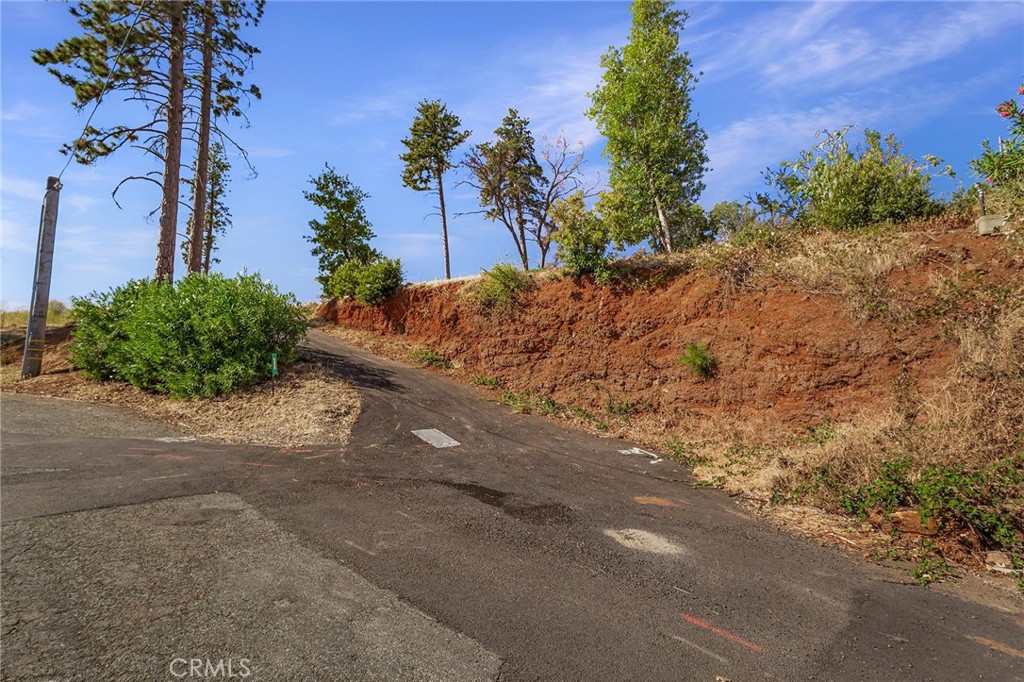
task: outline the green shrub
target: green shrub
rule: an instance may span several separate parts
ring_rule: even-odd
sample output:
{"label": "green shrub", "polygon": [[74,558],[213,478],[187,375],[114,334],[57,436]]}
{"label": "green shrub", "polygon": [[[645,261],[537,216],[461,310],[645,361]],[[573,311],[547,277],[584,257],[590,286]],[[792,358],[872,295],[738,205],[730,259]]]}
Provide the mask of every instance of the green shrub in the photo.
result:
{"label": "green shrub", "polygon": [[507,310],[519,304],[522,298],[533,286],[533,282],[529,274],[519,269],[511,263],[499,263],[490,269],[482,272],[483,276],[474,293],[476,300],[485,308],[491,310]]}
{"label": "green shrub", "polygon": [[911,472],[912,460],[908,458],[894,459],[884,463],[872,481],[842,494],[840,501],[845,510],[864,518],[875,508],[885,515],[904,507],[918,508],[924,521],[934,520],[941,529],[953,524],[972,529],[987,541],[988,546],[1001,547],[1009,551],[1018,565],[1024,555],[1024,517],[1021,513],[1021,501],[1024,494],[1024,453],[1007,457],[979,470],[935,463],[927,465],[916,477]]}
{"label": "green shrub", "polygon": [[839,230],[849,230],[880,222],[896,222],[939,214],[942,205],[932,198],[930,190],[931,174],[927,171],[942,162],[934,157],[926,157],[923,164],[901,153],[901,145],[892,133],[884,138],[877,131],[865,130],[865,146],[852,149],[846,138],[848,128],[836,131],[825,131],[825,139],[810,150],[804,150],[796,161],[783,163],[780,171],[769,175],[769,184],[785,188],[786,201],[799,209],[798,219],[813,226]]}
{"label": "green shrub", "polygon": [[378,258],[367,263],[360,260],[353,259],[345,262],[333,273],[328,281],[327,288],[328,295],[339,298],[350,297],[367,306],[376,306],[389,298],[396,292],[403,282],[403,274],[400,259]]}
{"label": "green shrub", "polygon": [[714,358],[710,355],[705,345],[692,343],[687,345],[679,358],[680,363],[690,367],[696,374],[702,378],[709,378],[713,377],[717,370],[717,363]]}
{"label": "green shrub", "polygon": [[557,228],[551,237],[557,244],[557,257],[562,264],[562,271],[569,276],[576,277],[593,274],[598,282],[608,281],[608,251],[611,241],[608,229],[598,215],[586,209],[583,191],[569,195],[568,199],[556,202],[551,210],[551,218]]}
{"label": "green shrub", "polygon": [[177,397],[206,397],[235,390],[271,375],[271,352],[276,352],[282,363],[295,359],[297,343],[306,329],[305,316],[292,295],[281,295],[273,285],[262,281],[257,274],[243,274],[230,279],[216,275],[192,275],[173,285],[149,280],[132,281],[110,292],[73,300],[73,313],[78,323],[70,349],[72,364],[93,379],[126,381],[139,387]]}

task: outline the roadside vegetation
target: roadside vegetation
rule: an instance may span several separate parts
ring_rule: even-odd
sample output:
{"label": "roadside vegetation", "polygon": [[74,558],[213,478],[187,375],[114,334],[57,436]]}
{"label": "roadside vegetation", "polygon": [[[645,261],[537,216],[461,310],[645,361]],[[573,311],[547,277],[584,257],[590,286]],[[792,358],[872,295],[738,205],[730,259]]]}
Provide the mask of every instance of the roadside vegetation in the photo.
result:
{"label": "roadside vegetation", "polygon": [[[48,302],[46,324],[52,326],[69,324],[72,320],[70,308],[62,301],[54,299]],[[0,308],[0,329],[21,328],[27,327],[30,312],[28,309],[6,310]]]}
{"label": "roadside vegetation", "polygon": [[227,278],[223,276],[194,274],[174,284],[149,280],[133,281],[111,291],[75,300],[72,312],[77,324],[70,350],[72,364],[91,379],[124,381],[135,386],[177,398],[209,397],[237,390],[273,375],[275,359],[282,364],[296,359],[297,343],[306,330],[305,314],[291,295],[283,295],[256,274]]}

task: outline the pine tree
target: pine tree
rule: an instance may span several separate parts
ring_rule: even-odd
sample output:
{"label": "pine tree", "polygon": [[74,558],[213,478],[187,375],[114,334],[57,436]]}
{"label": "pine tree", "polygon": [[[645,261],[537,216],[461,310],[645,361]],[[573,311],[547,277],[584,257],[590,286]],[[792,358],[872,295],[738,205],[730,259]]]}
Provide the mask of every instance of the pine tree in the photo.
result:
{"label": "pine tree", "polygon": [[[89,124],[79,138],[61,147],[79,163],[90,164],[128,145],[156,158],[163,168],[123,179],[114,190],[114,195],[129,180],[149,180],[162,188],[155,279],[172,281],[174,272],[174,249],[177,230],[182,149],[186,136],[197,139],[202,96],[195,93],[203,78],[193,54],[205,44],[211,45],[213,58],[211,110],[240,117],[242,98],[259,92],[237,80],[255,49],[239,39],[237,32],[241,24],[262,12],[262,0],[252,10],[248,2],[224,0],[214,6],[170,0],[96,0],[81,2],[69,9],[83,30],[81,35],[66,39],[52,49],[35,49],[33,59],[74,91],[73,105],[80,110],[97,102],[108,92],[121,92],[126,100],[140,103],[145,116],[138,121],[101,128]],[[207,16],[216,15],[211,40],[202,38]],[[214,124],[211,128],[224,139],[231,139]]]}
{"label": "pine tree", "polygon": [[529,120],[520,116],[515,109],[510,109],[501,125],[494,132],[497,139],[474,146],[463,164],[474,174],[469,183],[478,190],[484,216],[493,221],[499,221],[508,229],[515,243],[523,270],[529,270],[529,255],[527,245],[528,226],[537,214],[541,200],[540,186],[543,181],[543,170],[536,159],[534,138],[529,129]]}
{"label": "pine tree", "polygon": [[446,280],[451,278],[448,232],[443,183],[443,174],[453,167],[450,158],[452,152],[470,136],[471,131],[460,131],[461,121],[457,116],[449,112],[446,106],[438,100],[432,101],[423,100],[417,107],[417,114],[411,125],[410,137],[401,141],[409,150],[400,157],[405,164],[402,177],[404,185],[417,191],[437,190],[442,226],[442,239]]}
{"label": "pine tree", "polygon": [[309,179],[315,190],[303,192],[303,197],[324,212],[323,221],[313,219],[308,223],[313,233],[304,238],[313,244],[312,254],[318,258],[320,275],[316,278],[326,293],[329,279],[339,267],[348,261],[356,261],[366,265],[381,255],[368,245],[374,235],[362,203],[370,196],[351,182],[348,176],[340,176],[329,164],[325,164],[325,169],[320,175]]}

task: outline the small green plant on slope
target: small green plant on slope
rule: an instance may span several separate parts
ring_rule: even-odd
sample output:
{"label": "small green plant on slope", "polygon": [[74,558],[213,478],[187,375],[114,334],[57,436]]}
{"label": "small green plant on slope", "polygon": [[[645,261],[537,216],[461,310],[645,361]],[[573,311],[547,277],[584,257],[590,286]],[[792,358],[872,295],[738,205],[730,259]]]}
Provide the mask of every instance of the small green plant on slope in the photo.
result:
{"label": "small green plant on slope", "polygon": [[703,344],[690,343],[685,348],[679,358],[679,362],[691,368],[699,377],[707,379],[713,377],[717,371],[717,362],[710,354],[706,346]]}
{"label": "small green plant on slope", "polygon": [[73,300],[73,314],[78,323],[70,348],[71,362],[90,379],[126,381],[136,386],[175,397],[207,397],[236,390],[272,375],[271,353],[277,353],[280,362],[294,361],[298,341],[306,330],[305,314],[291,295],[283,295],[257,275],[242,274],[230,279],[219,274],[207,275],[194,274],[172,285],[150,280],[135,280],[109,292]]}
{"label": "small green plant on slope", "polygon": [[474,292],[474,296],[481,306],[488,310],[503,311],[509,310],[515,307],[520,303],[522,298],[533,286],[533,281],[528,273],[522,271],[510,263],[499,263],[490,269],[482,272],[483,276]]}
{"label": "small green plant on slope", "polygon": [[446,357],[429,348],[421,348],[415,350],[410,353],[409,358],[413,361],[418,363],[426,367],[436,367],[442,369],[452,369],[454,364]]}
{"label": "small green plant on slope", "polygon": [[842,508],[864,519],[875,508],[886,516],[900,508],[917,508],[925,521],[934,521],[940,530],[953,526],[969,528],[976,532],[988,546],[1007,550],[1018,568],[1024,558],[1024,518],[1021,501],[1024,497],[1024,452],[1000,460],[983,469],[973,470],[937,463],[929,464],[916,476],[911,470],[912,460],[907,457],[884,462],[873,481],[852,490],[841,490],[839,494]]}
{"label": "small green plant on slope", "polygon": [[495,377],[483,375],[472,375],[469,380],[471,384],[478,386],[491,387],[497,387],[501,385],[501,381]]}

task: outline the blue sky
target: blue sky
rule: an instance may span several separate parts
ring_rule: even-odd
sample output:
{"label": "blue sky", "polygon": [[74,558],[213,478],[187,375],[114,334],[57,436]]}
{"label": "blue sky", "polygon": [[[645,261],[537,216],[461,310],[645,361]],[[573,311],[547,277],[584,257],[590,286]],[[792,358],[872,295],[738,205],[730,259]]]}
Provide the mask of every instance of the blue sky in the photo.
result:
{"label": "blue sky", "polygon": [[[585,142],[590,177],[603,180],[602,140],[583,113],[601,76],[598,60],[611,44],[623,45],[630,28],[629,4],[616,2],[431,2],[409,3],[292,2],[270,0],[262,24],[248,36],[261,50],[251,74],[264,96],[249,109],[251,128],[234,130],[259,172],[253,179],[237,160],[228,198],[235,224],[221,245],[221,272],[257,271],[302,300],[317,300],[316,264],[303,237],[317,212],[301,195],[326,161],[371,195],[365,206],[378,237],[373,244],[387,255],[401,257],[411,282],[444,275],[435,197],[402,187],[400,154],[418,101],[441,98],[473,133],[470,144],[488,140],[510,106],[530,118],[537,140],[560,133]],[[1005,134],[1006,127],[993,108],[1015,92],[1024,78],[1024,2],[884,2],[699,2],[678,4],[692,14],[680,41],[703,76],[694,91],[695,110],[707,133],[711,170],[701,202],[708,208],[720,200],[738,199],[761,188],[760,171],[814,144],[814,131],[850,124],[895,132],[911,155],[935,154],[950,163],[967,183],[973,181],[966,163],[978,153],[981,140]],[[58,174],[66,160],[57,149],[80,133],[85,117],[70,106],[71,93],[30,59],[32,48],[53,46],[78,28],[63,3],[0,1],[0,190],[2,194],[2,302],[5,309],[28,304],[40,205],[47,176]],[[64,300],[152,274],[158,225],[146,215],[159,203],[155,190],[145,182],[128,185],[119,193],[120,210],[109,195],[122,177],[152,170],[153,161],[125,152],[87,167],[72,164],[64,174],[51,297]],[[450,221],[453,276],[472,274],[501,260],[514,260],[515,249],[504,227],[467,213]],[[476,210],[477,199],[455,171],[446,181],[450,214]],[[97,124],[136,119],[138,114],[114,93],[100,106]]]}

